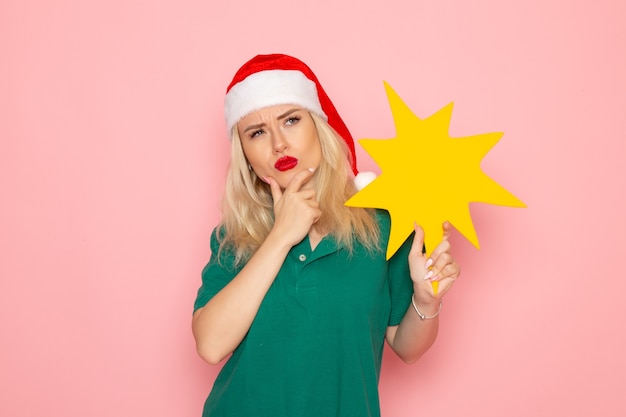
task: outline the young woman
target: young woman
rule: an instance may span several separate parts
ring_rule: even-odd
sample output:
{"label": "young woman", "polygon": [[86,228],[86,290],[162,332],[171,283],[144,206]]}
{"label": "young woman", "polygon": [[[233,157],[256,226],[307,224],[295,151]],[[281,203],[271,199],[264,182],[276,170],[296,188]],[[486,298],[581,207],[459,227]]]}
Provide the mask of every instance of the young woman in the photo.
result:
{"label": "young woman", "polygon": [[[199,355],[213,365],[228,357],[206,402],[203,416],[293,416],[380,416],[378,386],[384,341],[407,363],[415,362],[433,343],[437,335],[442,297],[449,291],[460,272],[446,237],[427,258],[422,252],[424,231],[417,225],[414,234],[388,262],[385,257],[391,219],[385,211],[345,207],[344,202],[357,191],[355,184],[356,165],[353,139],[313,72],[302,62],[287,55],[259,55],[242,65],[226,92],[225,113],[231,141],[231,156],[223,205],[223,218],[211,235],[211,258],[202,273],[202,284],[196,299],[192,325]],[[439,291],[435,295],[430,282],[439,281]],[[445,236],[451,226],[443,224]]]}

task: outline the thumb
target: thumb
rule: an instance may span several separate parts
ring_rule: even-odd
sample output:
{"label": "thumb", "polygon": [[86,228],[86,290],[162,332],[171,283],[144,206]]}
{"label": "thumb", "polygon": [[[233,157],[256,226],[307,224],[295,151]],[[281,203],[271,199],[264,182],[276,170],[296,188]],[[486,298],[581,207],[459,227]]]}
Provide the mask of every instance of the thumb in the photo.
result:
{"label": "thumb", "polygon": [[424,231],[422,227],[414,223],[415,234],[413,240],[412,246],[410,252],[410,256],[423,256],[424,242]]}
{"label": "thumb", "polygon": [[273,178],[269,177],[265,177],[265,179],[269,185],[270,186],[271,194],[274,202],[274,206],[282,197],[282,192],[279,185],[278,184]]}

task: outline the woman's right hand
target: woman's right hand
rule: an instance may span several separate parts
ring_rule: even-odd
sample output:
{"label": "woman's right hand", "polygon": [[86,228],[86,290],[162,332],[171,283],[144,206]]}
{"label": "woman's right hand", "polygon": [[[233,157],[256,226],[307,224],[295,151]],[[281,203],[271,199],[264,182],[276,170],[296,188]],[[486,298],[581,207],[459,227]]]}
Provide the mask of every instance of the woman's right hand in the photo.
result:
{"label": "woman's right hand", "polygon": [[274,178],[263,178],[270,186],[274,204],[275,223],[269,235],[237,275],[204,306],[195,312],[192,324],[193,333],[196,340],[196,348],[200,356],[209,363],[217,364],[236,349],[248,332],[263,300],[272,284],[292,247],[301,241],[321,215],[314,190],[308,187],[307,182],[314,176],[311,170],[304,170],[293,177],[286,189],[282,190]]}
{"label": "woman's right hand", "polygon": [[301,241],[309,232],[313,224],[320,218],[321,214],[317,200],[315,191],[311,188],[303,188],[303,185],[307,183],[312,177],[315,172],[311,169],[307,169],[300,172],[294,176],[283,192],[276,180],[270,177],[263,178],[269,183],[274,204],[274,224],[271,234],[275,233],[279,236],[285,239],[285,243],[292,247]]}

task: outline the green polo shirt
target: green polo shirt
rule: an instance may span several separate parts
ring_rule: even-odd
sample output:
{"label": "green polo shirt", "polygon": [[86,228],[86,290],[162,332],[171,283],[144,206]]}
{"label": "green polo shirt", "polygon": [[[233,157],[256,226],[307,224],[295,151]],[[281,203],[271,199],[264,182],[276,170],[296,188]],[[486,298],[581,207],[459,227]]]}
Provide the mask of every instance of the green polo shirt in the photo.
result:
{"label": "green polo shirt", "polygon": [[[378,211],[377,216],[381,234],[381,249],[372,256],[358,243],[352,255],[338,246],[332,237],[326,236],[312,252],[308,237],[292,248],[263,301],[247,335],[223,367],[205,404],[203,416],[220,417],[329,417],[333,416],[352,417],[379,416],[378,383],[382,358],[385,332],[388,326],[399,324],[410,303],[412,288],[407,259],[412,238],[387,262],[385,256],[390,226],[388,212]],[[214,230],[211,241],[212,256],[202,273],[202,284],[195,302],[195,309],[202,307],[239,272],[233,266],[233,254],[222,251],[221,262],[217,261],[218,242]]]}

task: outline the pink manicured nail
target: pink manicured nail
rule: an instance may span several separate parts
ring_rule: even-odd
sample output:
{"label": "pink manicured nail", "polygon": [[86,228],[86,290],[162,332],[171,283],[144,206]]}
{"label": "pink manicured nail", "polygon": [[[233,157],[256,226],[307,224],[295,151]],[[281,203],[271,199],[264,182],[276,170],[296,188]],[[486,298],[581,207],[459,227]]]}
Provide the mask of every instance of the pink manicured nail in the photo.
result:
{"label": "pink manicured nail", "polygon": [[430,279],[433,275],[434,274],[432,270],[430,271],[428,271],[424,277],[424,280],[426,280]]}
{"label": "pink manicured nail", "polygon": [[268,177],[262,176],[264,177],[261,177],[264,182],[269,184],[269,180]]}
{"label": "pink manicured nail", "polygon": [[433,260],[430,258],[426,261],[425,268],[430,268],[433,264]]}
{"label": "pink manicured nail", "polygon": [[434,276],[429,280],[434,281],[438,279],[438,276]]}

